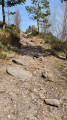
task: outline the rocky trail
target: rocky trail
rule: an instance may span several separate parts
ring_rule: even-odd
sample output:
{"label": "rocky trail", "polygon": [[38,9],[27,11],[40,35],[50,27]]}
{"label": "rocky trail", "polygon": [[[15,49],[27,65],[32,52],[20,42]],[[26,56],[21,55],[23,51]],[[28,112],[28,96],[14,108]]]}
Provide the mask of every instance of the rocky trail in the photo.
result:
{"label": "rocky trail", "polygon": [[48,56],[43,53],[41,48],[37,46],[37,41],[36,43],[35,37],[33,41],[32,38],[27,38],[23,36],[21,36],[21,41],[20,41],[22,45],[21,48],[21,50],[16,53],[15,54],[13,57],[8,60],[0,60],[0,120],[67,120],[67,78],[63,76],[61,72],[56,68],[55,68],[54,63],[58,58],[53,57],[55,56]]}

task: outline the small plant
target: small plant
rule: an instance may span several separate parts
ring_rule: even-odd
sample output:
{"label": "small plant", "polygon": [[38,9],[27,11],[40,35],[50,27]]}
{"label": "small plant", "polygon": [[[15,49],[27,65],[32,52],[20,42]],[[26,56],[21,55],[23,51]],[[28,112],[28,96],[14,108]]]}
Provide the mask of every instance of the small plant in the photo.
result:
{"label": "small plant", "polygon": [[8,32],[12,32],[14,30],[11,28],[5,28],[5,31]]}
{"label": "small plant", "polygon": [[57,56],[56,51],[52,49],[50,50],[51,54],[51,55],[56,56]]}
{"label": "small plant", "polygon": [[34,36],[35,36],[39,35],[37,31],[33,31],[31,35]]}
{"label": "small plant", "polygon": [[4,52],[3,54],[1,50],[0,55],[0,59],[8,59],[7,54],[6,56],[6,52],[4,55]]}
{"label": "small plant", "polygon": [[64,49],[66,49],[66,47],[67,43],[57,40],[53,40],[51,43],[51,48],[57,51],[62,51],[63,53]]}

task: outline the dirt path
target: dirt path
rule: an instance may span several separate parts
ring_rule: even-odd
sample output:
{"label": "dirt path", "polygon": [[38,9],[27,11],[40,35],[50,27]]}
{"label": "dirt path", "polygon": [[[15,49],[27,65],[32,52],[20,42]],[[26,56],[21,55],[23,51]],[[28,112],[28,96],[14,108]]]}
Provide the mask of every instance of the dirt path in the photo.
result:
{"label": "dirt path", "polygon": [[[3,60],[5,61],[0,60],[0,120],[67,120],[67,83],[66,79],[62,76],[61,72],[54,67],[54,63],[57,58],[50,56],[44,57],[44,53],[42,53],[41,49],[38,48],[35,43],[33,43],[29,42],[28,39],[24,38],[25,41],[24,46],[21,47],[21,50],[19,54],[16,54],[14,58],[13,59],[18,59],[16,60],[22,61],[23,65],[19,65],[12,62],[12,59],[9,60]],[[29,79],[19,79],[13,76],[8,74],[6,71],[9,67],[14,67],[14,68],[18,67],[19,68],[19,72],[22,68],[25,70],[29,71],[32,75],[33,76]],[[58,99],[60,102],[60,107],[56,107],[45,104],[44,101],[46,98],[51,99]],[[45,77],[44,79],[42,75],[46,76]],[[22,38],[21,42],[23,40]],[[27,44],[27,40],[28,42]],[[37,47],[34,47],[35,46]]]}

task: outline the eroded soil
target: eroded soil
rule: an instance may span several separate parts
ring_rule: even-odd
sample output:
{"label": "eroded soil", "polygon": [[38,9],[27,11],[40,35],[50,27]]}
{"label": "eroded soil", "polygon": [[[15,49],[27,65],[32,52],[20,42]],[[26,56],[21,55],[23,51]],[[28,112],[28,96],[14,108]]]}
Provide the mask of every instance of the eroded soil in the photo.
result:
{"label": "eroded soil", "polygon": [[[22,42],[21,50],[17,53],[15,53],[15,57],[8,60],[0,60],[0,120],[67,120],[67,77],[62,74],[63,72],[55,65],[57,60],[58,62],[59,60],[59,59],[53,56],[49,55],[45,55],[45,53],[43,53],[41,48],[37,46],[39,45],[35,39],[34,42],[30,42],[32,38],[21,38],[21,44]],[[24,80],[25,79],[19,79],[11,75],[10,75],[6,72],[7,68],[12,67],[16,67],[16,65],[19,69],[20,72],[20,68],[24,68],[22,69],[29,71],[31,74],[32,72],[32,78]],[[44,103],[44,101],[46,98],[51,99],[58,99],[60,102],[60,107],[51,106]],[[12,59],[18,59],[20,62],[20,59],[23,63],[23,65],[16,64],[12,62]],[[67,61],[61,60],[60,60],[63,64],[64,62],[67,67]],[[45,76],[45,78],[42,77],[42,74],[46,75]],[[66,66],[65,69],[67,69]],[[66,72],[65,74],[67,74]]]}

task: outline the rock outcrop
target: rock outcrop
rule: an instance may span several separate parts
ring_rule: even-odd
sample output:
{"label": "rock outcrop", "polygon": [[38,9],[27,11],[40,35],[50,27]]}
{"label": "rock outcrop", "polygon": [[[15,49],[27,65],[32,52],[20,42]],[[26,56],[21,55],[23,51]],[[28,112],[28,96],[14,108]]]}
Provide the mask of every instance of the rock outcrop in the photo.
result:
{"label": "rock outcrop", "polygon": [[32,32],[36,32],[37,30],[37,29],[33,24],[32,26],[28,26],[30,27],[26,30],[26,33]]}

